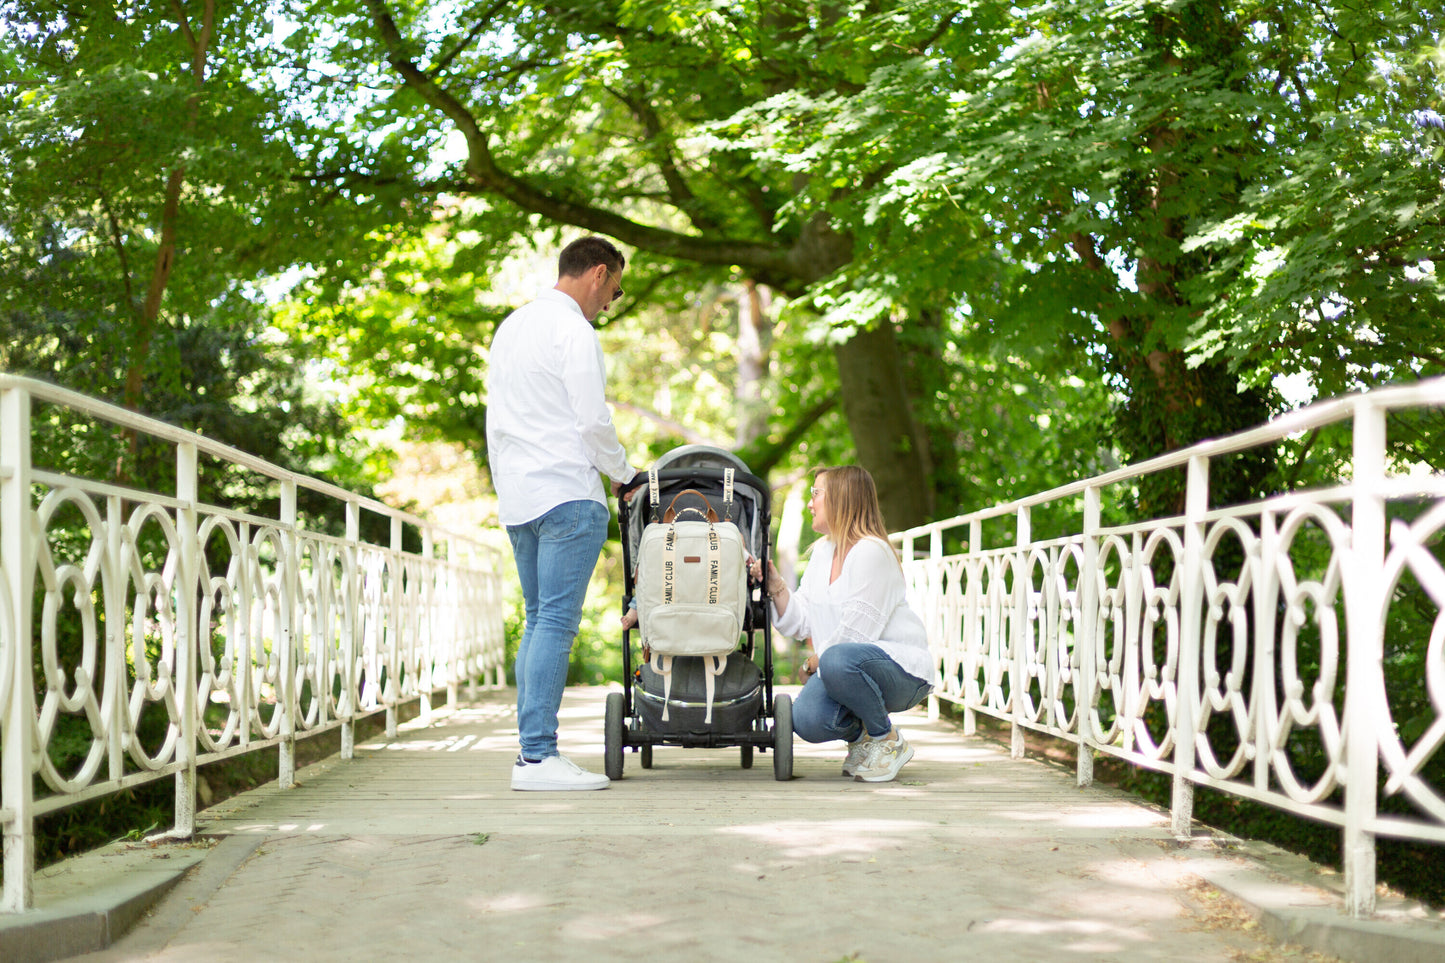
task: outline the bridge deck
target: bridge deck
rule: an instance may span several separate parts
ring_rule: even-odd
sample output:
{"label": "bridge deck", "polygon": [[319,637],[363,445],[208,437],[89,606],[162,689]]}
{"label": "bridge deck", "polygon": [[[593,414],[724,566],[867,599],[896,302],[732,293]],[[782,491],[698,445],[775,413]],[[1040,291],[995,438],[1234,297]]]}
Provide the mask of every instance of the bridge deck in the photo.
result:
{"label": "bridge deck", "polygon": [[[796,743],[793,781],[775,782],[767,753],[743,771],[737,749],[657,749],[649,771],[629,752],[624,778],[602,793],[513,793],[507,783],[516,748],[512,690],[492,691],[429,727],[405,726],[397,738],[360,744],[355,761],[331,759],[303,770],[294,790],[264,786],[201,813],[202,831],[226,837],[123,941],[88,960],[208,960],[401,958],[628,961],[661,955],[678,960],[930,961],[957,958],[1201,961],[1286,958],[1265,931],[1292,928],[1294,942],[1334,933],[1326,948],[1353,959],[1441,959],[1445,946],[1429,921],[1348,924],[1326,877],[1286,885],[1271,867],[1210,844],[1182,847],[1169,835],[1167,814],[1109,788],[1078,789],[1069,771],[1035,760],[1012,760],[1004,748],[914,710],[899,721],[918,754],[896,783],[868,786],[839,776],[840,749]],[[563,752],[600,771],[603,689],[571,689],[563,707]],[[1266,925],[1205,879],[1245,898]]]}

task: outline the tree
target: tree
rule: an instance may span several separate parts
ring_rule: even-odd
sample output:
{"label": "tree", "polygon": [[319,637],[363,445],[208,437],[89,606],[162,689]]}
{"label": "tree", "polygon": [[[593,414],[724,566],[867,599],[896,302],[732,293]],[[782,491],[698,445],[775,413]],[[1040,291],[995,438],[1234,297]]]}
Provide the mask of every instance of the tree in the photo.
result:
{"label": "tree", "polygon": [[[489,213],[468,223],[493,250],[513,250],[535,219],[610,235],[644,252],[655,295],[675,297],[732,273],[781,292],[795,309],[822,318],[813,335],[831,347],[857,458],[876,474],[890,516],[903,526],[978,499],[953,471],[956,451],[974,446],[940,403],[958,383],[947,347],[989,336],[988,354],[1015,352],[1045,366],[1088,367],[1118,394],[1113,439],[1130,460],[1256,423],[1281,403],[1269,394],[1272,320],[1240,318],[1238,304],[1257,306],[1261,241],[1283,221],[1272,206],[1311,211],[1325,182],[1302,191],[1294,168],[1277,178],[1275,163],[1323,161],[1333,150],[1312,105],[1331,98],[1358,153],[1402,172],[1355,220],[1361,230],[1391,203],[1406,204],[1414,224],[1393,277],[1423,270],[1439,168],[1419,151],[1404,164],[1383,148],[1407,89],[1437,97],[1440,86],[1409,59],[1423,50],[1435,12],[1417,18],[1323,8],[1284,27],[1218,0],[1160,4],[1079,4],[1038,10],[925,1],[900,5],[644,3],[585,2],[562,15],[526,1],[451,8],[367,0],[365,19],[334,2],[307,5],[309,15],[328,24],[305,42],[357,82],[394,91],[368,102],[377,129],[422,148],[453,134],[460,158],[424,186],[486,201]],[[1353,264],[1339,249],[1304,243],[1307,270],[1380,279],[1383,265]],[[1367,50],[1413,77],[1368,104]],[[1436,297],[1433,276],[1392,285],[1402,300]],[[1241,497],[1265,484],[1265,461],[1235,473]],[[1298,289],[1285,284],[1268,293],[1277,312],[1302,310]],[[1383,354],[1358,344],[1346,366],[1367,370]],[[1160,511],[1177,507],[1177,491],[1144,495]]]}
{"label": "tree", "polygon": [[[466,157],[427,185],[454,195],[487,198],[491,216],[479,227],[493,250],[512,250],[533,215],[613,237],[650,255],[650,279],[660,297],[722,280],[737,269],[744,279],[796,299],[854,258],[853,238],[834,224],[827,209],[836,178],[761,158],[747,143],[770,134],[758,124],[734,131],[728,125],[742,109],[777,98],[859,89],[874,66],[898,58],[895,44],[917,53],[927,50],[954,13],[950,5],[920,6],[911,22],[869,17],[869,26],[892,31],[874,53],[859,55],[856,32],[841,7],[747,4],[726,11],[704,3],[577,3],[561,18],[541,4],[496,4],[457,11],[368,0],[366,25],[338,3],[313,3],[305,7],[316,59],[336,64],[357,81],[377,86],[401,81],[395,93],[370,105],[379,129],[415,145],[418,154],[440,143],[439,127],[456,131]],[[906,525],[924,520],[934,508],[932,454],[917,419],[893,323],[830,340],[843,383],[841,394],[860,461],[873,469],[891,517]],[[372,65],[384,60],[392,74],[379,74]]]}
{"label": "tree", "polygon": [[[7,28],[0,46],[9,69],[0,88],[0,159],[8,173],[0,197],[0,325],[0,365],[11,371],[41,377],[214,436],[280,464],[362,483],[364,452],[310,392],[293,350],[266,338],[266,310],[257,289],[271,277],[311,258],[333,262],[349,248],[361,215],[300,179],[300,151],[314,131],[295,118],[277,91],[264,88],[245,52],[267,24],[264,8],[206,0],[156,11],[127,4],[5,0],[0,11]],[[62,463],[99,465],[139,484],[173,470],[133,444],[114,452],[108,440],[91,438],[84,448],[60,437],[46,455]],[[247,498],[269,497],[244,486]]]}
{"label": "tree", "polygon": [[[1440,370],[1439,286],[1430,252],[1440,249],[1438,11],[1313,6],[1262,12],[1220,0],[1017,8],[930,0],[852,5],[589,0],[559,12],[525,0],[466,6],[428,2],[281,0],[264,9],[219,4],[200,99],[182,30],[145,8],[10,2],[41,27],[10,46],[41,82],[46,111],[26,113],[16,87],[11,157],[87,152],[104,116],[196,118],[195,123],[128,125],[166,142],[160,171],[186,171],[179,217],[208,217],[190,236],[237,238],[248,259],[214,251],[221,276],[255,278],[293,264],[316,281],[291,314],[290,330],[321,328],[363,290],[387,289],[389,297],[346,311],[350,358],[382,361],[419,342],[374,395],[376,413],[417,401],[437,432],[477,440],[480,403],[463,412],[444,386],[479,395],[466,355],[485,340],[496,315],[466,298],[506,256],[581,230],[607,233],[637,251],[627,285],[635,298],[674,313],[727,286],[776,293],[774,356],[804,360],[809,370],[775,367],[770,425],[742,432],[750,458],[765,464],[845,417],[855,457],[877,475],[890,521],[899,527],[1005,496],[1009,480],[1048,472],[999,471],[982,432],[992,413],[1008,410],[1014,424],[1068,423],[1080,443],[1049,466],[1055,479],[1115,457],[1130,461],[1255,423],[1285,402],[1270,393],[1275,375],[1308,371],[1323,391]],[[160,264],[166,195],[151,179],[150,204],[123,209],[120,248],[92,187],[48,236],[41,219],[14,215],[12,237],[64,238],[84,211],[93,250]],[[134,47],[140,71],[113,83],[122,112],[61,108],[104,89],[97,80]],[[448,278],[372,273],[431,243],[447,249]],[[194,283],[194,304],[211,304],[180,250],[167,297]],[[1232,473],[1241,497],[1269,486],[1267,460]],[[9,210],[29,211],[44,181],[20,176]],[[146,168],[94,162],[112,139],[98,138],[85,169],[140,173]],[[1178,491],[1142,492],[1146,509],[1173,510]],[[742,381],[766,369],[755,349]],[[104,40],[108,53],[83,63],[82,53]],[[415,337],[409,318],[440,320]]]}
{"label": "tree", "polygon": [[[1135,460],[1256,423],[1286,403],[1270,393],[1275,376],[1306,373],[1320,392],[1333,394],[1441,370],[1440,286],[1431,252],[1442,249],[1440,107],[1439,10],[1306,5],[1263,12],[1216,0],[1175,3],[1086,4],[1019,9],[1007,54],[980,62],[958,80],[953,103],[917,121],[901,121],[889,140],[910,150],[850,217],[882,236],[900,222],[948,221],[963,238],[983,224],[998,274],[963,285],[961,295],[981,324],[1018,351],[1036,350],[1040,341],[1075,347],[1074,359],[1093,368],[1119,392],[1114,424],[1121,457]],[[907,289],[936,275],[926,254],[922,272],[896,258],[857,267],[855,290]],[[1266,460],[1227,474],[1226,499],[1242,498],[1272,485]],[[816,124],[843,142],[867,127],[840,108]],[[1145,509],[1177,510],[1179,488],[1142,494]],[[898,89],[938,86],[936,69],[920,66],[926,77]]]}

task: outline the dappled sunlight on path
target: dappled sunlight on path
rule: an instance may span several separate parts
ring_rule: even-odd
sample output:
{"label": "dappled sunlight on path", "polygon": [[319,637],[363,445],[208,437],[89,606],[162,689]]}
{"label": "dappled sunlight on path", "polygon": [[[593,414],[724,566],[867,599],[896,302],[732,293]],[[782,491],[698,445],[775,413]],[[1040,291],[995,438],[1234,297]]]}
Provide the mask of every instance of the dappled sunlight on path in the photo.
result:
{"label": "dappled sunlight on path", "polygon": [[[516,746],[510,691],[502,689],[443,718],[358,747],[355,761],[328,760],[306,770],[294,791],[264,787],[202,813],[204,829],[255,849],[218,890],[195,894],[161,941],[158,922],[137,932],[126,959],[251,960],[264,945],[305,949],[308,960],[341,960],[404,944],[408,953],[530,960],[634,961],[639,953],[688,960],[928,960],[997,955],[1013,960],[1220,960],[1269,950],[1257,930],[1201,925],[1190,854],[1173,844],[1164,814],[1108,789],[1079,790],[1059,767],[1009,758],[1005,750],[915,710],[898,721],[918,753],[893,784],[862,784],[840,776],[841,744],[795,744],[794,779],[778,783],[767,752],[743,770],[737,749],[657,749],[650,770],[629,752],[622,779],[601,793],[513,793],[507,783]],[[582,766],[601,769],[604,689],[572,689],[564,706],[561,745]]]}

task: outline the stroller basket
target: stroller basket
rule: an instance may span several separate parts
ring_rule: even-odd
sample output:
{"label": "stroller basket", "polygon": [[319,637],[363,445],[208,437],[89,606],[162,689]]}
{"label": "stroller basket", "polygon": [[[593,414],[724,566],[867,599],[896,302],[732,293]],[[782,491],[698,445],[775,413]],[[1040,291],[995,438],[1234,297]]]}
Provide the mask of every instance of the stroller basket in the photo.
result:
{"label": "stroller basket", "polygon": [[679,657],[673,660],[671,685],[647,663],[641,667],[636,688],[636,704],[644,729],[662,734],[747,731],[759,715],[763,697],[763,675],[758,666],[739,650],[729,655],[722,673],[714,682],[714,695],[709,705],[705,696],[704,659],[700,657]]}

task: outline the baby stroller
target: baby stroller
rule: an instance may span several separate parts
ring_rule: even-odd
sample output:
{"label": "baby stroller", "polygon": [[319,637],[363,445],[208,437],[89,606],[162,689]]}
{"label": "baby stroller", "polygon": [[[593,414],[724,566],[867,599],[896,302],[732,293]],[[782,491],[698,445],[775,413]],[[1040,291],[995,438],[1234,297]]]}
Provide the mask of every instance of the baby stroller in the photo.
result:
{"label": "baby stroller", "polygon": [[[773,695],[773,656],[769,602],[763,584],[754,581],[741,560],[744,553],[767,562],[770,526],[770,490],[739,458],[722,449],[692,444],[671,450],[619,492],[619,519],[624,558],[625,607],[637,605],[641,624],[623,632],[624,691],[607,695],[605,718],[605,772],[610,779],[622,778],[624,749],[638,752],[643,769],[651,768],[655,746],[740,747],[742,769],[752,768],[754,751],[773,749],[774,777],[781,782],[792,778],[792,709],[789,695]],[[761,667],[755,660],[761,636]]]}

